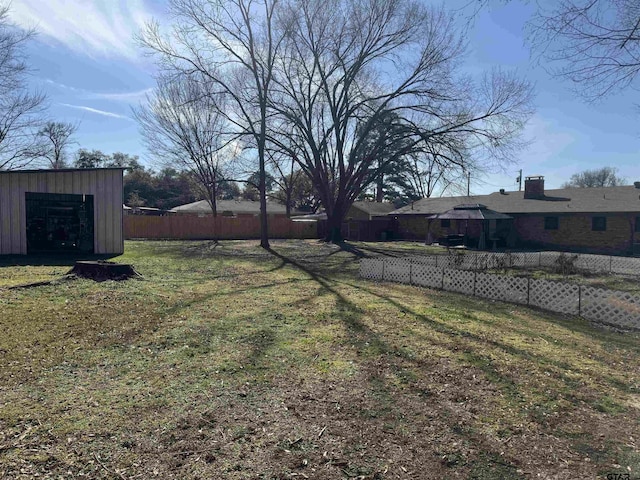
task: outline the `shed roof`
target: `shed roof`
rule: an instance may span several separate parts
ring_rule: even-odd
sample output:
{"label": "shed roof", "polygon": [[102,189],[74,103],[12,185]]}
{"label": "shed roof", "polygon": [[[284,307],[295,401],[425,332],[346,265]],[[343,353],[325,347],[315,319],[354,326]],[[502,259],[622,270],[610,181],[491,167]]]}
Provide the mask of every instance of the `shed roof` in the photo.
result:
{"label": "shed roof", "polygon": [[105,170],[119,170],[123,171],[129,169],[126,167],[101,167],[99,168],[73,168],[51,169],[31,169],[9,170],[0,170],[0,174],[13,174],[36,173],[54,173],[77,172],[104,171]]}
{"label": "shed roof", "polygon": [[453,209],[456,205],[465,204],[485,204],[489,209],[508,214],[549,213],[561,214],[566,213],[614,213],[619,212],[640,213],[640,189],[633,186],[619,186],[617,187],[587,188],[571,188],[546,190],[544,197],[537,199],[525,199],[523,191],[496,192],[488,195],[429,198],[417,201],[412,204],[391,212],[393,216],[416,215],[431,215]]}

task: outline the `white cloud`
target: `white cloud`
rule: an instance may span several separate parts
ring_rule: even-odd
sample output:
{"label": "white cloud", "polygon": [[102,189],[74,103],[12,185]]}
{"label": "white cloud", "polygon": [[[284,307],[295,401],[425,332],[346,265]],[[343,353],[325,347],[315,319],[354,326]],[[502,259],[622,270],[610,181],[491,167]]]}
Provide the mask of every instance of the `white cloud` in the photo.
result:
{"label": "white cloud", "polygon": [[141,30],[144,23],[152,17],[142,0],[15,0],[11,3],[10,14],[15,22],[26,28],[34,27],[39,34],[39,38],[46,40],[54,40],[77,52],[93,57],[124,57],[134,61],[138,57],[139,53],[132,36]]}
{"label": "white cloud", "polygon": [[153,91],[153,88],[149,88],[141,90],[131,92],[113,93],[91,93],[89,94],[91,98],[96,98],[100,99],[117,101],[121,101],[129,103],[136,103],[145,99],[147,95]]}
{"label": "white cloud", "polygon": [[128,103],[136,104],[145,99],[147,95],[153,91],[153,88],[148,88],[140,90],[127,92],[93,92],[85,89],[74,87],[54,81],[50,79],[45,79],[44,82],[58,89],[67,91],[76,94],[77,98],[86,99],[93,99],[114,101]]}
{"label": "white cloud", "polygon": [[96,114],[113,118],[116,118],[130,120],[130,118],[126,116],[102,110],[96,109],[91,107],[83,106],[61,103],[60,105],[68,107],[85,111]]}

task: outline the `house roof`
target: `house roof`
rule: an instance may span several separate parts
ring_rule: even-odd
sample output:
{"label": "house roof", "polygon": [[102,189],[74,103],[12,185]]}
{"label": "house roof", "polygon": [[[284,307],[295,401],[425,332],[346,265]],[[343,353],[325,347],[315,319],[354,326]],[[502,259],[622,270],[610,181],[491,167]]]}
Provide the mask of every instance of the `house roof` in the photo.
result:
{"label": "house roof", "polygon": [[640,189],[633,186],[620,186],[616,187],[590,188],[571,188],[546,190],[543,198],[537,199],[524,199],[524,191],[497,192],[487,195],[446,197],[422,199],[390,213],[394,216],[413,215],[428,215],[445,212],[452,209],[457,205],[479,203],[485,205],[490,209],[507,214],[548,213],[602,213],[625,212],[640,212]]}
{"label": "house roof", "polygon": [[[216,209],[219,214],[225,211],[231,211],[235,214],[258,214],[260,211],[260,203],[255,201],[245,200],[217,200],[216,205]],[[178,206],[170,210],[171,212],[182,213],[196,213],[211,214],[212,210],[207,200],[202,200],[195,202]],[[282,204],[267,202],[267,213],[276,214],[286,214],[286,207]],[[293,208],[291,213],[294,213]]]}
{"label": "house roof", "polygon": [[447,211],[429,216],[429,218],[436,219],[470,220],[501,220],[514,218],[511,216],[488,209],[485,205],[479,204],[462,204],[456,206],[452,209]]}
{"label": "house roof", "polygon": [[351,206],[371,215],[386,215],[391,212],[395,209],[394,205],[390,203],[383,203],[367,201],[356,201]]}

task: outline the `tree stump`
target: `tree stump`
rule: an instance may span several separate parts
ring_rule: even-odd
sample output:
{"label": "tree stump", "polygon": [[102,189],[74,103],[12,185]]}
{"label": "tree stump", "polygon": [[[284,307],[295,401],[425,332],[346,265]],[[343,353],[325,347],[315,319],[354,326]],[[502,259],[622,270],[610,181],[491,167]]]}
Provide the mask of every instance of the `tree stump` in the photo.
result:
{"label": "tree stump", "polygon": [[72,269],[70,270],[69,274],[73,274],[79,277],[92,279],[97,281],[108,280],[123,280],[134,277],[142,277],[139,273],[135,271],[132,265],[105,261],[77,261]]}

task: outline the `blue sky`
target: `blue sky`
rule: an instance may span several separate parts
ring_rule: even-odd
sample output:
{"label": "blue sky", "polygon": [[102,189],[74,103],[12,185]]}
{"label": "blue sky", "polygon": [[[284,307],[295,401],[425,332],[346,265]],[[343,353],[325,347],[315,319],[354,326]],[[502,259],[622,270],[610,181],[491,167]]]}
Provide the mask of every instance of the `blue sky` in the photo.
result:
{"label": "blue sky", "polygon": [[[149,158],[141,140],[136,122],[131,118],[131,106],[139,103],[153,86],[153,63],[141,54],[133,38],[148,19],[164,17],[166,5],[160,0],[12,0],[10,16],[18,25],[35,27],[39,35],[28,45],[29,62],[34,71],[31,80],[34,87],[47,93],[50,105],[49,114],[53,119],[80,124],[76,137],[80,147],[112,153],[118,151],[140,156],[146,162]],[[639,111],[636,104],[640,102],[636,91],[629,90],[607,98],[596,105],[589,105],[573,95],[567,83],[550,77],[543,67],[532,60],[524,39],[523,28],[533,9],[532,2],[513,1],[505,4],[498,2],[478,14],[469,35],[469,49],[465,66],[472,72],[497,66],[515,69],[536,86],[535,112],[524,134],[531,142],[529,148],[519,153],[502,173],[493,173],[472,179],[471,191],[477,194],[490,193],[500,188],[517,189],[516,178],[521,168],[524,175],[545,175],[546,188],[557,188],[575,172],[612,165],[630,182],[640,179],[638,155],[640,144]],[[468,0],[451,0],[446,6],[474,5]]]}

